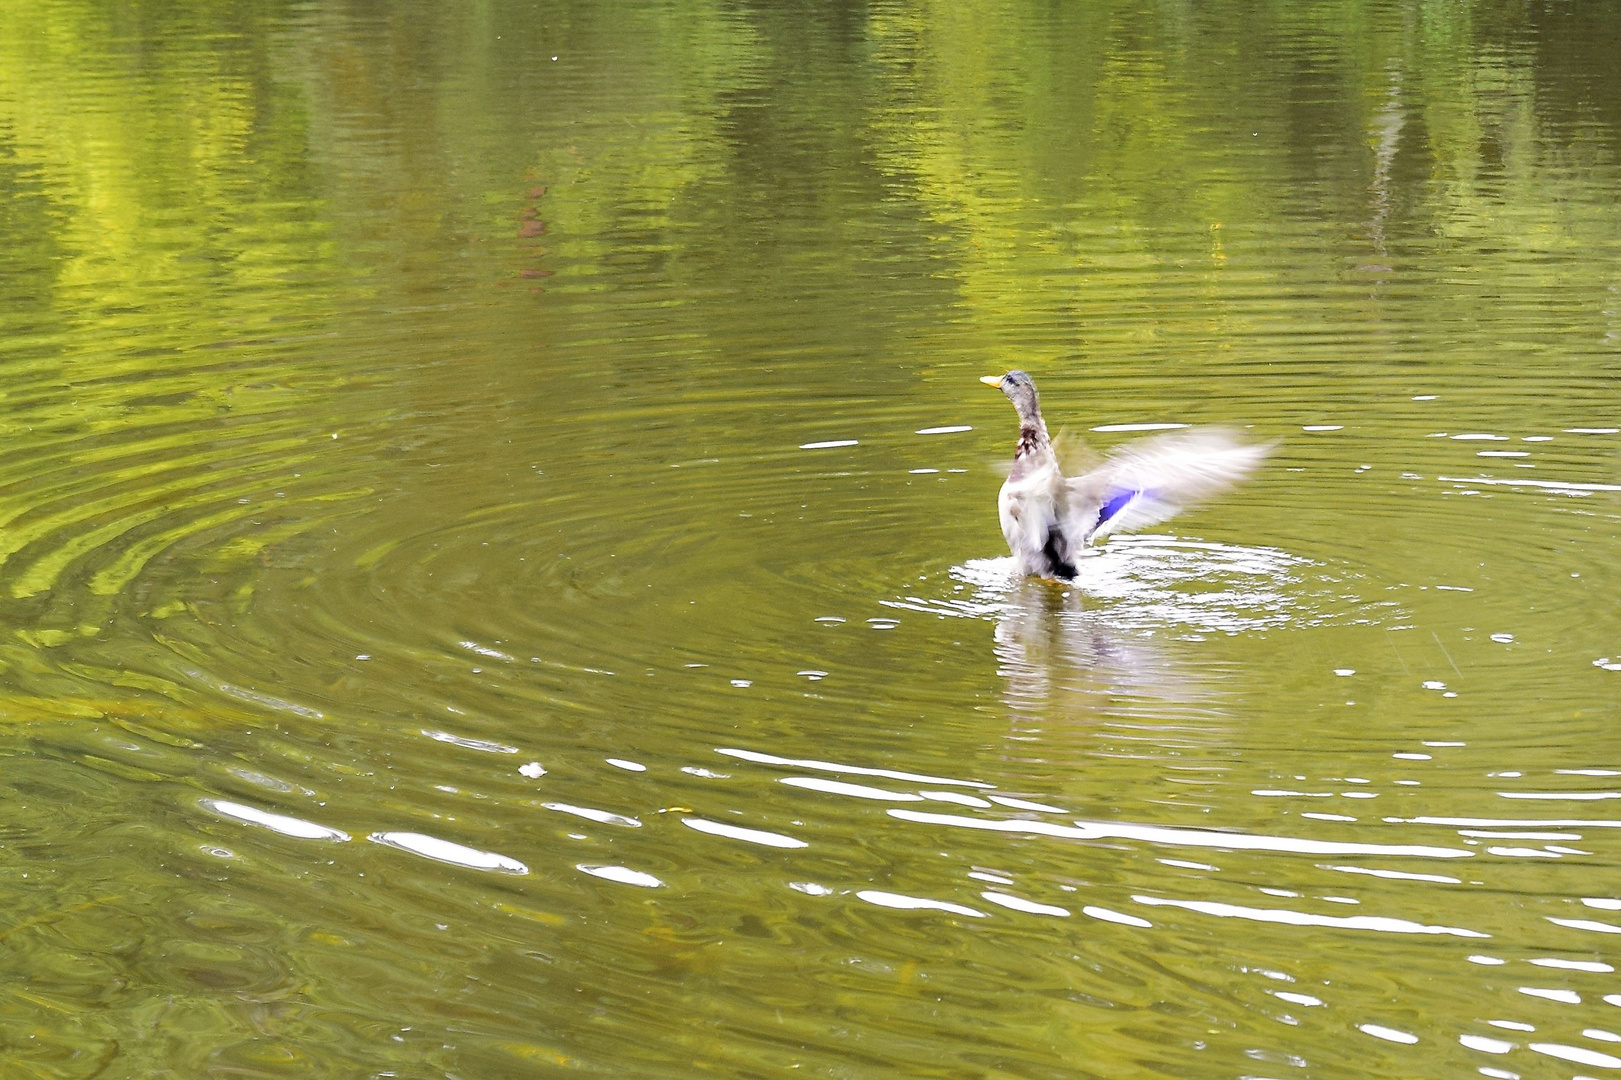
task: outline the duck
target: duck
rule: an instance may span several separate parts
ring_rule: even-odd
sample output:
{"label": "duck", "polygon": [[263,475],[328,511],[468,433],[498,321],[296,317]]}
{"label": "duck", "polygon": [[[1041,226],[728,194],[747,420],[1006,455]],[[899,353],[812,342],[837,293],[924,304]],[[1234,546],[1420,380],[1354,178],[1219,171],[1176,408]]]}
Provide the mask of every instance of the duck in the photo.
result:
{"label": "duck", "polygon": [[1110,535],[1154,525],[1233,486],[1256,469],[1274,446],[1246,441],[1238,432],[1218,427],[1185,428],[1141,439],[1112,450],[1099,464],[1077,475],[1065,476],[1044,420],[1034,380],[1025,371],[1013,370],[999,376],[983,376],[979,381],[1002,390],[1018,413],[1019,431],[1012,466],[998,494],[999,520],[1019,574],[1070,581],[1077,576],[1077,561],[1097,542]]}

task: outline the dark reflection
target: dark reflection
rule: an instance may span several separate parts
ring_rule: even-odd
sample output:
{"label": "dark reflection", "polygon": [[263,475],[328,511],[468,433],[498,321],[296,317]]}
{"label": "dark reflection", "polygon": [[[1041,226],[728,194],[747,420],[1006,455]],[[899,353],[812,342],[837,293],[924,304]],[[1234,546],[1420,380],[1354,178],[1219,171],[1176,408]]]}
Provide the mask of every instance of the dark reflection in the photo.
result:
{"label": "dark reflection", "polygon": [[64,221],[60,208],[47,190],[40,164],[19,159],[14,133],[0,121],[0,315],[10,334],[44,331],[54,308],[54,292],[64,253],[60,233]]}
{"label": "dark reflection", "polygon": [[[816,354],[825,362],[800,366],[794,379],[823,397],[843,397],[848,364],[870,356],[896,339],[912,336],[947,316],[955,291],[916,187],[917,176],[884,164],[884,73],[863,54],[872,47],[865,4],[762,4],[743,8],[748,26],[764,50],[747,76],[717,93],[713,150],[723,168],[690,184],[671,204],[674,247],[666,288],[718,290],[723,306],[747,307],[765,342],[718,339],[717,352],[741,377],[775,379],[776,371],[761,372],[762,363]],[[903,366],[877,364],[863,369],[869,393],[903,392],[915,377]]]}
{"label": "dark reflection", "polygon": [[1557,139],[1566,140],[1578,134],[1598,140],[1613,157],[1621,143],[1621,21],[1611,5],[1574,3],[1564,0],[1540,0],[1529,5],[1526,14],[1534,41],[1532,72],[1537,84],[1537,109]]}

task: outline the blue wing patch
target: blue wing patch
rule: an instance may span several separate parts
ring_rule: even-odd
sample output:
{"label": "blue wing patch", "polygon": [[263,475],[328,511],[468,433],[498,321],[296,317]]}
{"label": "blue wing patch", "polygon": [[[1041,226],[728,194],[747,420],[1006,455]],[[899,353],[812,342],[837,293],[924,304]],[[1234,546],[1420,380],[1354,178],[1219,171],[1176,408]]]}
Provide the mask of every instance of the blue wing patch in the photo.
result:
{"label": "blue wing patch", "polygon": [[1114,517],[1135,499],[1143,494],[1143,490],[1122,490],[1114,493],[1106,500],[1100,509],[1097,525],[1100,527]]}

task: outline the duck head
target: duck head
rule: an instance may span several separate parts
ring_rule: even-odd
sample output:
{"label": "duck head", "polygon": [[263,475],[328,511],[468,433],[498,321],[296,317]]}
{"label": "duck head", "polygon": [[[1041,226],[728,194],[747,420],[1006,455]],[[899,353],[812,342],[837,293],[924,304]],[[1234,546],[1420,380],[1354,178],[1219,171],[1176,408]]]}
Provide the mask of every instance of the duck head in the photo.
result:
{"label": "duck head", "polygon": [[1020,437],[1016,456],[1020,456],[1048,445],[1048,435],[1041,415],[1037,390],[1031,377],[1021,370],[1012,370],[1001,376],[982,376],[980,381],[1001,390],[1012,401],[1020,420]]}
{"label": "duck head", "polygon": [[987,385],[1001,389],[1014,404],[1022,419],[1029,417],[1039,417],[1040,412],[1037,392],[1033,381],[1029,375],[1021,370],[1013,370],[1001,376],[983,376],[979,380]]}

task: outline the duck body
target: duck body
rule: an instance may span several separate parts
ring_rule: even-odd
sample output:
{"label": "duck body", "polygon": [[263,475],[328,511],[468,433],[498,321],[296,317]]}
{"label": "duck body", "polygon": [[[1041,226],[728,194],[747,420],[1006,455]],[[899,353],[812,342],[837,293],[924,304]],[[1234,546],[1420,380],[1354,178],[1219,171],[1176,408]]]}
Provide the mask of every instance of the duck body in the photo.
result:
{"label": "duck body", "polygon": [[1076,572],[1074,560],[1079,553],[1072,542],[1072,534],[1061,524],[1068,516],[1069,491],[1055,454],[1050,445],[1015,458],[1012,468],[999,493],[998,509],[1001,528],[1021,573],[1072,579]]}
{"label": "duck body", "polygon": [[1021,426],[1013,464],[997,498],[1001,529],[1020,573],[1069,580],[1076,575],[1076,562],[1095,541],[1113,533],[1160,523],[1186,507],[1222,491],[1252,472],[1272,447],[1242,441],[1237,434],[1221,428],[1192,428],[1147,438],[1114,450],[1100,465],[1076,476],[1065,476],[1042,417],[1034,381],[1023,371],[1012,371],[1001,377],[985,376],[981,381],[1002,389],[1017,409]]}

